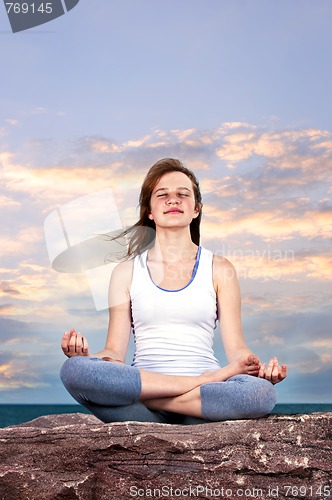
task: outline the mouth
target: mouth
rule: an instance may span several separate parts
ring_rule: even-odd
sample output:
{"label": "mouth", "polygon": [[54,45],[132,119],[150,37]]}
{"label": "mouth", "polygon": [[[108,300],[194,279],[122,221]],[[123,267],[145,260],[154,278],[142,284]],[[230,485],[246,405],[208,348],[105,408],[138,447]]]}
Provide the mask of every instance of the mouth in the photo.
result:
{"label": "mouth", "polygon": [[170,210],[169,210],[165,212],[164,213],[164,214],[175,213],[183,213],[183,211],[178,209],[172,209]]}

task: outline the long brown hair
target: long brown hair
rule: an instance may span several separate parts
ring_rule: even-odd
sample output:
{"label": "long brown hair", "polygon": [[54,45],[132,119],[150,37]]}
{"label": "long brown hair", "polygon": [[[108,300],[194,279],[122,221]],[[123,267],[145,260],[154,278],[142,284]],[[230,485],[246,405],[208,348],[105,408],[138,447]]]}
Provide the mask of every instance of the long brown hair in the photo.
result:
{"label": "long brown hair", "polygon": [[166,158],[158,161],[150,168],[143,182],[139,198],[140,216],[138,222],[125,231],[123,234],[129,236],[129,241],[127,257],[131,257],[140,254],[145,249],[151,246],[155,237],[155,222],[148,217],[150,210],[150,202],[152,193],[154,188],[162,176],[167,173],[176,171],[184,173],[192,181],[196,207],[199,211],[199,215],[191,221],[190,226],[191,239],[196,245],[200,245],[200,230],[202,199],[198,180],[193,172],[189,169],[178,159]]}

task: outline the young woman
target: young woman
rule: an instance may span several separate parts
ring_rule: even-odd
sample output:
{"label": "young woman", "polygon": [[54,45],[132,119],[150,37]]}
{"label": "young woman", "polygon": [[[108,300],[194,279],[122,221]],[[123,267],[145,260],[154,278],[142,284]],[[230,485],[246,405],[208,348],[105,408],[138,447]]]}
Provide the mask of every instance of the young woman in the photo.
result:
{"label": "young woman", "polygon": [[[61,369],[61,379],[71,395],[104,422],[133,420],[138,421],[187,424],[262,416],[271,412],[276,402],[274,385],[287,377],[286,365],[279,366],[277,359],[273,357],[268,365],[260,363],[259,359],[247,346],[242,333],[240,313],[240,292],[235,270],[230,262],[200,246],[200,225],[202,206],[199,184],[194,174],[178,160],[164,158],[151,167],[143,183],[140,196],[140,220],[134,225],[127,259],[119,264],[112,273],[109,292],[109,324],[105,349],[90,356],[87,339],[73,329],[62,337],[62,350],[68,358]],[[224,348],[229,364],[221,368],[213,352],[213,336],[217,320],[219,321]],[[130,367],[124,363],[130,337],[133,328],[136,347],[133,363]]]}

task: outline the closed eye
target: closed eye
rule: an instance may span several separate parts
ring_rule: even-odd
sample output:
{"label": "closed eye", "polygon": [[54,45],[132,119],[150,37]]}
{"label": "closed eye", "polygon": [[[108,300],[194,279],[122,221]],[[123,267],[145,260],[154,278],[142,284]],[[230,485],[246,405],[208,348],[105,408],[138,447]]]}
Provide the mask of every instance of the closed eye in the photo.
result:
{"label": "closed eye", "polygon": [[[178,193],[177,196],[182,197],[189,197],[190,195],[186,193]],[[158,198],[163,197],[169,196],[168,195],[168,193],[161,193],[163,194],[158,194],[157,196]]]}

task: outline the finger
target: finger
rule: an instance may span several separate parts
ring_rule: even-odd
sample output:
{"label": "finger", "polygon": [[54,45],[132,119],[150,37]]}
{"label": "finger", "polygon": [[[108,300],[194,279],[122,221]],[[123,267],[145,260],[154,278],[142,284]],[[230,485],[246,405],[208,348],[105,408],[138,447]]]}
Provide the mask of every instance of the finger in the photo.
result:
{"label": "finger", "polygon": [[84,337],[82,337],[82,350],[84,355],[88,355],[89,351],[89,348],[87,339]]}
{"label": "finger", "polygon": [[272,372],[274,366],[274,362],[273,357],[269,362],[269,363],[266,370],[265,378],[269,380],[271,380]]}
{"label": "finger", "polygon": [[271,382],[275,384],[280,382],[286,378],[287,374],[287,369],[286,365],[282,365],[281,368],[278,364],[278,377],[276,381],[273,381]]}
{"label": "finger", "polygon": [[69,348],[70,350],[74,342],[76,342],[76,334],[77,336],[75,329],[71,329],[68,335],[68,342]]}
{"label": "finger", "polygon": [[64,353],[67,354],[69,352],[69,348],[68,344],[69,336],[68,332],[65,332],[63,336],[62,337],[61,343],[61,347]]}
{"label": "finger", "polygon": [[261,378],[265,378],[266,363],[263,363],[260,367],[258,376]]}
{"label": "finger", "polygon": [[75,352],[78,354],[82,354],[83,350],[83,338],[81,334],[79,333],[77,333],[76,338]]}
{"label": "finger", "polygon": [[61,345],[63,345],[67,344],[67,343],[69,336],[68,332],[64,332],[64,333],[61,340]]}
{"label": "finger", "polygon": [[279,376],[279,380],[282,381],[285,377],[286,379],[287,373],[287,367],[286,365],[282,365],[280,374]]}
{"label": "finger", "polygon": [[271,374],[271,380],[273,384],[277,383],[279,380],[279,365],[274,363]]}
{"label": "finger", "polygon": [[73,334],[75,335],[70,335],[70,337],[68,343],[69,348],[69,352],[71,355],[75,355],[76,351],[76,342],[77,334]]}

